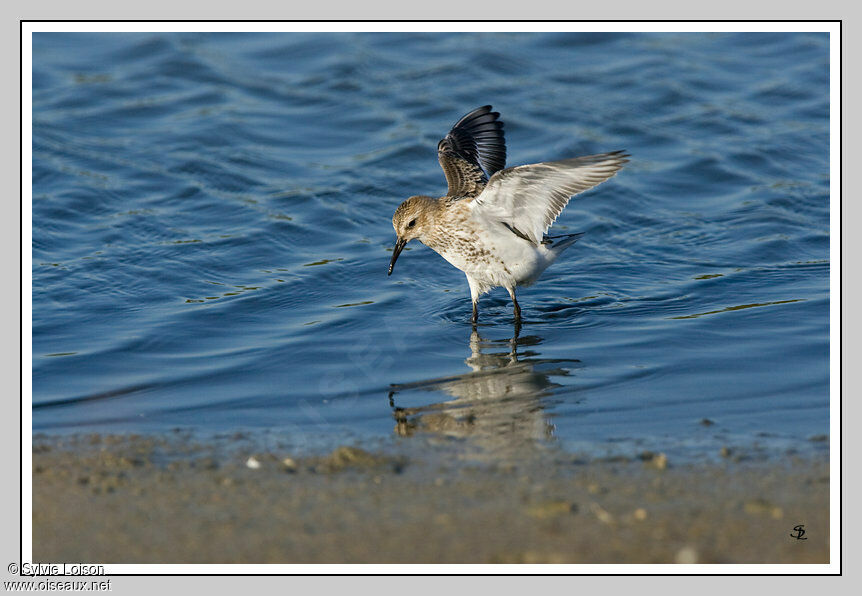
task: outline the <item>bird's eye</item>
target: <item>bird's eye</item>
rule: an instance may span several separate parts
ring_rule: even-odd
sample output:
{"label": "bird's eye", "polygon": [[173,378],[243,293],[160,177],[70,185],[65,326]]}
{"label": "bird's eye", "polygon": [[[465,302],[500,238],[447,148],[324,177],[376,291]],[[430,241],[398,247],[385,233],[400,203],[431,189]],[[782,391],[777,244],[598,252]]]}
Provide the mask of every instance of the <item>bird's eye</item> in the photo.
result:
{"label": "bird's eye", "polygon": [[408,228],[412,228],[415,226],[416,222],[416,220],[414,219],[410,221],[407,226]]}

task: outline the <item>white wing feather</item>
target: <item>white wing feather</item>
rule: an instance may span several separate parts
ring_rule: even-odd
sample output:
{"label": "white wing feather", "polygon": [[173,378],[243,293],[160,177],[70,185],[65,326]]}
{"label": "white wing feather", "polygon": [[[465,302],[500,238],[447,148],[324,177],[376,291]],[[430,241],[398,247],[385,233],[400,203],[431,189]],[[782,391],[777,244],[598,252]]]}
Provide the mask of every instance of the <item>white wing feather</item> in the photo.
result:
{"label": "white wing feather", "polygon": [[610,178],[628,161],[624,152],[616,151],[609,153],[575,158],[558,161],[519,166],[499,171],[492,176],[484,190],[474,200],[474,209],[483,215],[503,222],[538,244],[572,197],[593,187]]}

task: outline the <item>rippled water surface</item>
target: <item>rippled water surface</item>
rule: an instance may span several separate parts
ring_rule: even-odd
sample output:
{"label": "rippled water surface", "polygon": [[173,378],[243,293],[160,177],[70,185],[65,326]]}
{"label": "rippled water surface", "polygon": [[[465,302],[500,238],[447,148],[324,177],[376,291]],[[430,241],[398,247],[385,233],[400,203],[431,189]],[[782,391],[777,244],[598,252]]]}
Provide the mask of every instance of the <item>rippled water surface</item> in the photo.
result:
{"label": "rippled water surface", "polygon": [[[465,449],[496,453],[546,447],[597,453],[658,449],[675,455],[715,454],[728,443],[771,452],[825,448],[808,439],[828,434],[828,37],[823,34],[35,34],[33,40],[33,426],[35,432],[145,432],[182,428],[206,432],[267,431],[298,445],[325,447],[353,440],[428,438]],[[586,233],[537,283],[518,294],[526,324],[515,334],[507,292],[499,288],[482,299],[479,329],[471,329],[469,292],[464,276],[429,249],[411,242],[391,278],[385,276],[395,236],[389,218],[409,194],[443,195],[446,184],[436,159],[436,142],[463,113],[488,102],[503,114],[511,166],[626,148],[633,157],[617,177],[571,201],[552,231]]]}

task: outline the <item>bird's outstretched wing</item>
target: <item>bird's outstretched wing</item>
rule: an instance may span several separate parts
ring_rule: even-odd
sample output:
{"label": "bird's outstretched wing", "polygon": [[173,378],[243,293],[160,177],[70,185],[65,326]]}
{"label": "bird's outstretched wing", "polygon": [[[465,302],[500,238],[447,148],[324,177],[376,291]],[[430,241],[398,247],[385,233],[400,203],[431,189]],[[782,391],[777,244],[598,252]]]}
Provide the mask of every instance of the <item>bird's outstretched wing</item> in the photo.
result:
{"label": "bird's outstretched wing", "polygon": [[612,177],[628,160],[625,151],[615,151],[609,153],[514,167],[500,171],[493,175],[480,194],[474,198],[475,208],[485,215],[505,223],[532,242],[539,244],[547,231],[573,196],[589,189]]}
{"label": "bird's outstretched wing", "polygon": [[491,111],[491,106],[487,105],[476,109],[461,118],[438,144],[438,159],[447,179],[448,187],[447,196],[460,198],[464,197],[471,198],[477,196],[486,185],[490,176],[505,167],[506,149],[502,122],[498,120],[500,113]]}

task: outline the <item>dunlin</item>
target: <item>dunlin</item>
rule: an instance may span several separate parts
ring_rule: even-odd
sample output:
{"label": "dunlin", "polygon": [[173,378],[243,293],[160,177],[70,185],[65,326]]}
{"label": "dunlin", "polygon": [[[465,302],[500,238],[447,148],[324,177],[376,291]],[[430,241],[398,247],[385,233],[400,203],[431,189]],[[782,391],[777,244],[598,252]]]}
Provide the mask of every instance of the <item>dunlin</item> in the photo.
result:
{"label": "dunlin", "polygon": [[393,214],[393,226],[398,236],[388,270],[391,276],[397,257],[410,240],[417,239],[466,274],[473,306],[472,323],[478,322],[478,298],[498,285],[506,288],[513,302],[515,320],[520,323],[520,309],[516,297],[516,287],[531,285],[581,234],[572,234],[550,237],[544,235],[572,197],[593,187],[613,176],[628,161],[626,152],[621,151],[520,166],[505,169],[506,153],[503,124],[490,105],[476,109],[461,118],[438,144],[438,159],[447,179],[448,191],[444,197],[413,196],[404,201]]}

